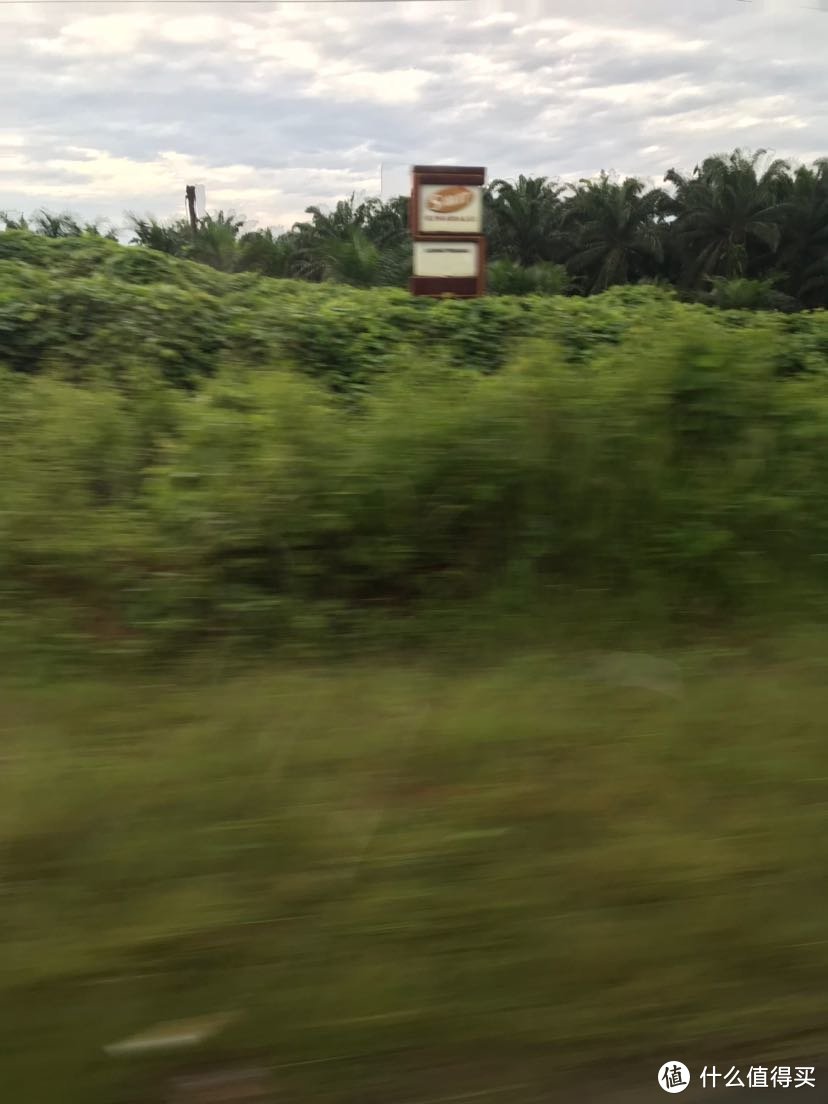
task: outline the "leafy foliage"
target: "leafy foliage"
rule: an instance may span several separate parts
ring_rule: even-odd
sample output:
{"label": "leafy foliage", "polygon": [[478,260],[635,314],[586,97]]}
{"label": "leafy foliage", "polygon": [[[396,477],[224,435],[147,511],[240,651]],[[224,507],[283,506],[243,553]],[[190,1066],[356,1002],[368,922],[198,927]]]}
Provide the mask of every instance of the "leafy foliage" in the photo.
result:
{"label": "leafy foliage", "polygon": [[521,175],[515,183],[496,179],[487,190],[487,231],[492,255],[510,260],[524,267],[530,267],[540,262],[558,260],[563,239],[561,229],[565,208],[560,199],[564,187],[552,183],[545,177],[532,178]]}
{"label": "leafy foliage", "polygon": [[23,216],[16,219],[6,212],[0,212],[0,221],[6,230],[21,230],[34,232],[48,238],[73,238],[82,236],[103,237],[109,240],[117,240],[117,229],[102,227],[100,222],[88,223],[81,226],[70,213],[53,214],[41,208],[29,221]]}
{"label": "leafy foliage", "polygon": [[676,217],[674,227],[685,261],[684,279],[691,283],[708,274],[735,277],[748,275],[762,258],[772,257],[778,249],[784,212],[782,197],[789,167],[785,161],[777,160],[760,172],[759,165],[765,151],[761,150],[749,157],[738,150],[731,155],[710,157],[697,167],[690,178],[670,169],[665,179],[675,186],[673,209]]}
{"label": "leafy foliage", "polygon": [[646,192],[643,182],[629,178],[619,184],[602,175],[598,181],[583,181],[575,191],[567,215],[569,221],[575,220],[577,229],[572,237],[576,244],[567,263],[573,272],[584,275],[588,291],[592,293],[603,291],[614,284],[634,283],[641,278],[656,274],[664,255],[664,237],[659,219],[666,198],[658,189]]}
{"label": "leafy foliage", "polygon": [[495,261],[489,266],[488,279],[488,289],[490,293],[498,295],[527,295],[531,294],[552,295],[566,294],[571,285],[571,280],[564,266],[546,262],[540,262],[526,267],[504,258]]}
{"label": "leafy foliage", "polygon": [[[504,588],[519,607],[560,586],[624,594],[653,591],[666,611],[737,608],[792,573],[799,586],[824,587],[828,512],[828,317],[822,312],[748,314],[685,303],[657,286],[620,286],[593,298],[502,295],[467,302],[415,300],[399,289],[369,290],[226,273],[91,237],[56,239],[11,230],[0,237],[0,598],[8,610],[63,609],[76,631],[110,646],[165,648],[217,637],[278,643],[312,624],[330,641],[347,637],[372,609],[390,620],[441,603],[465,603]],[[723,307],[746,306],[757,288],[726,281],[713,284]]]}

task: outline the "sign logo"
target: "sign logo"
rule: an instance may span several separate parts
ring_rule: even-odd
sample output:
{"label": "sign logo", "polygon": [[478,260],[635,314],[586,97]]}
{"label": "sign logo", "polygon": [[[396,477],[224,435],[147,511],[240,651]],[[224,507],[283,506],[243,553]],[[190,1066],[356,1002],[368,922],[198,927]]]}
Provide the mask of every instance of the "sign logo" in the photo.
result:
{"label": "sign logo", "polygon": [[673,1094],[684,1092],[690,1085],[690,1072],[687,1066],[677,1060],[663,1063],[658,1074],[658,1083],[665,1092]]}
{"label": "sign logo", "polygon": [[474,194],[468,187],[457,185],[451,185],[441,188],[430,195],[427,201],[428,208],[435,213],[451,213],[459,211],[473,203]]}

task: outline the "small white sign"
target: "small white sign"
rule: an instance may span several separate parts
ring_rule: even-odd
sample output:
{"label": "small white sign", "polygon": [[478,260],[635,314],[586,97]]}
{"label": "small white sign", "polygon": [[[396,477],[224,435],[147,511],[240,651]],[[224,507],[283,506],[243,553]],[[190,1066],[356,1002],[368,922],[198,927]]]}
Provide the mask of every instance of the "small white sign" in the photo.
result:
{"label": "small white sign", "polygon": [[478,244],[474,242],[455,242],[451,241],[431,242],[416,241],[414,245],[413,268],[415,277],[456,277],[465,278],[478,276]]}
{"label": "small white sign", "polygon": [[444,185],[421,185],[419,189],[419,233],[441,233],[478,234],[482,233],[483,212],[483,187],[452,184]]}

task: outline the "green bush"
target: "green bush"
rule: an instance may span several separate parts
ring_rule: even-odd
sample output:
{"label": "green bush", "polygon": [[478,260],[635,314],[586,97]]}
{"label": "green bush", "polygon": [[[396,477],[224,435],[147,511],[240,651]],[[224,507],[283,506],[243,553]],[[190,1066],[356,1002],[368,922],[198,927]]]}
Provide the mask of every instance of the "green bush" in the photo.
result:
{"label": "green bush", "polygon": [[710,277],[708,281],[710,285],[710,292],[701,296],[701,300],[724,309],[745,310],[781,310],[792,311],[797,309],[797,303],[794,298],[776,290],[776,286],[780,281],[781,277],[761,279]]}
{"label": "green bush", "polygon": [[388,621],[501,593],[516,610],[563,588],[618,596],[651,592],[669,615],[740,609],[790,587],[825,587],[828,531],[828,330],[824,313],[758,316],[683,303],[656,287],[624,287],[593,298],[486,298],[471,302],[414,300],[398,289],[367,291],[208,273],[219,291],[188,281],[195,266],[160,257],[148,266],[117,244],[83,242],[105,256],[99,270],[76,275],[61,242],[45,243],[59,262],[43,265],[39,241],[30,260],[0,261],[0,323],[4,364],[0,380],[0,598],[8,611],[63,611],[79,633],[125,647],[160,648],[220,637],[261,643],[349,632],[368,614]]}
{"label": "green bush", "polygon": [[[574,362],[586,363],[598,347],[615,344],[643,317],[663,325],[691,310],[669,291],[655,287],[620,287],[591,299],[550,295],[488,297],[467,302],[414,299],[401,289],[360,290],[333,284],[318,285],[264,278],[248,273],[227,276],[193,263],[91,237],[52,240],[16,231],[0,234],[0,340],[5,362],[23,372],[51,370],[58,365],[84,379],[93,368],[117,380],[127,365],[142,363],[167,381],[188,389],[217,373],[226,361],[258,368],[288,363],[341,394],[364,395],[376,380],[402,363],[438,359],[464,369],[498,371],[528,338],[555,341]],[[828,337],[824,311],[790,316],[708,312],[722,328],[756,325],[769,336],[782,374],[822,368]],[[554,276],[554,266],[539,266],[531,272]]]}
{"label": "green bush", "polygon": [[557,295],[564,294],[571,289],[571,280],[564,266],[550,263],[540,263],[530,266],[522,266],[507,259],[500,259],[492,262],[488,268],[488,289],[491,295]]}

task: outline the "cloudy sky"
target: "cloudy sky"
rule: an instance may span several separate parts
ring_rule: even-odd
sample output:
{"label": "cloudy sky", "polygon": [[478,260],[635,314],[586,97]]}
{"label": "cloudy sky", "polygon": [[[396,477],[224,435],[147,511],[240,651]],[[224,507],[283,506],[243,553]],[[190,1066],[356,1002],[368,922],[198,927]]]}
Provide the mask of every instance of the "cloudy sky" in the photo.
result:
{"label": "cloudy sky", "polygon": [[209,208],[233,209],[259,225],[290,226],[310,203],[327,205],[352,192],[378,194],[394,194],[407,189],[407,171],[412,162],[483,164],[492,178],[526,173],[573,179],[606,170],[660,179],[668,167],[691,169],[701,155],[741,146],[807,161],[828,154],[828,0],[451,0],[372,3],[159,3],[6,2],[0,2],[0,209],[29,212],[41,206],[122,223],[124,210],[165,216],[182,213],[184,184],[204,183]]}

